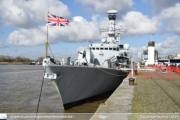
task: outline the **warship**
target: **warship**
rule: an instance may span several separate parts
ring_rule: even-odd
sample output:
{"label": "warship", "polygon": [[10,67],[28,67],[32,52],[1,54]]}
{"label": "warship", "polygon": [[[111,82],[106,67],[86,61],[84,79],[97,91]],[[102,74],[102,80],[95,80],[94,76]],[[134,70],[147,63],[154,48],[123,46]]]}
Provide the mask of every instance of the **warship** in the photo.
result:
{"label": "warship", "polygon": [[45,70],[44,78],[50,79],[55,86],[62,100],[65,110],[77,105],[88,99],[101,94],[114,90],[121,84],[123,80],[127,75],[127,69],[130,65],[130,58],[129,45],[127,44],[121,45],[117,45],[117,42],[120,42],[120,34],[124,31],[122,26],[116,28],[115,24],[117,10],[107,10],[109,21],[109,27],[105,28],[99,28],[100,32],[107,33],[107,37],[103,38],[101,44],[94,44],[89,41],[89,47],[78,51],[78,56],[74,63],[75,64],[70,64],[70,58],[62,58],[61,64],[57,64],[54,59],[47,56],[43,61],[43,66]]}

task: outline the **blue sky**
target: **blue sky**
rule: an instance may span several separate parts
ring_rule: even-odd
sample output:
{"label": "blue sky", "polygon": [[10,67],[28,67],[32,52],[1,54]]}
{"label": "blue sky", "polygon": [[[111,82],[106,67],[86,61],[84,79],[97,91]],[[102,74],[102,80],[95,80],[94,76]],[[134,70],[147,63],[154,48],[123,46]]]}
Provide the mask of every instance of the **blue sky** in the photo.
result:
{"label": "blue sky", "polygon": [[108,21],[106,11],[112,9],[114,9],[118,11],[116,23],[118,25],[124,25],[127,30],[127,33],[123,33],[121,37],[121,44],[129,43],[130,47],[130,50],[134,58],[136,58],[138,53],[143,51],[151,39],[151,34],[154,33],[156,34],[152,36],[152,40],[156,42],[156,48],[159,52],[159,56],[163,56],[171,54],[176,54],[180,53],[180,36],[180,18],[179,14],[180,8],[180,0],[175,0],[171,1],[167,0],[119,0],[98,0],[94,1],[90,0],[30,0],[27,1],[23,0],[8,0],[0,0],[0,55],[21,56],[27,57],[31,59],[35,59],[39,57],[44,56],[45,52],[46,32],[46,17],[47,11],[55,15],[64,17],[70,20],[70,24],[67,28],[61,27],[49,27],[49,42],[52,50],[56,57],[67,57],[71,56],[73,59],[77,57],[77,50],[78,50],[84,47],[88,47],[89,43],[86,41],[91,41],[96,43],[100,43],[100,41],[103,36],[99,34],[98,26],[100,27],[104,27],[108,25]]}

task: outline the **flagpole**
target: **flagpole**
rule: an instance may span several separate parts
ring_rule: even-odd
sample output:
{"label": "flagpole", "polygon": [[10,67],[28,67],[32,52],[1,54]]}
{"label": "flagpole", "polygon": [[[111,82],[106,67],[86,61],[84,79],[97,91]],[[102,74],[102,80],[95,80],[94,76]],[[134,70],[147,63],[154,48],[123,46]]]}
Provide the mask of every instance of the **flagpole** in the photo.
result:
{"label": "flagpole", "polygon": [[[48,47],[47,49],[48,41],[48,23],[47,25],[47,39],[45,47],[45,58],[47,58],[47,51]],[[49,12],[48,13],[49,15]]]}

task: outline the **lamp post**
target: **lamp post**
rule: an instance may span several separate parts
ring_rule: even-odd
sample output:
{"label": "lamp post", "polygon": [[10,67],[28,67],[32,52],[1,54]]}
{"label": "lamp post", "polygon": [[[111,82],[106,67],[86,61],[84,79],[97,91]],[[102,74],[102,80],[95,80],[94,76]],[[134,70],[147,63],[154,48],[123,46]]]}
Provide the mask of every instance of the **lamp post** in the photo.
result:
{"label": "lamp post", "polygon": [[133,57],[131,55],[131,73],[133,77]]}
{"label": "lamp post", "polygon": [[155,33],[152,33],[151,36],[151,42],[152,40],[152,35],[155,35]]}

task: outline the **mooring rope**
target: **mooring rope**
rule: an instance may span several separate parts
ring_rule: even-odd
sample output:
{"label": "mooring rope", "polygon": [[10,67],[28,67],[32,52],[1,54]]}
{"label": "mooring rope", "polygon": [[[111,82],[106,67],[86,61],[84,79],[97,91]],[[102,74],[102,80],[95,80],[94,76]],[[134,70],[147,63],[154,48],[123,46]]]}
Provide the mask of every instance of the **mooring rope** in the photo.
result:
{"label": "mooring rope", "polygon": [[[118,76],[127,76],[125,75],[118,75],[110,73],[101,69],[97,67],[96,68],[102,71],[111,75]],[[97,61],[96,60],[95,67],[97,65]],[[128,66],[128,65],[127,64],[127,66]]]}
{"label": "mooring rope", "polygon": [[111,75],[118,76],[126,76],[126,74],[124,75],[118,75],[110,73],[99,68],[98,69],[100,70]]}
{"label": "mooring rope", "polygon": [[[38,112],[40,100],[42,91],[42,89],[44,81],[44,77],[46,69],[46,65],[45,68],[43,78],[41,88],[39,99],[37,108],[36,113],[36,117]],[[36,120],[36,118],[34,119]]]}
{"label": "mooring rope", "polygon": [[56,63],[53,53],[51,50],[49,43],[48,45],[50,50],[53,57],[55,63]]}

